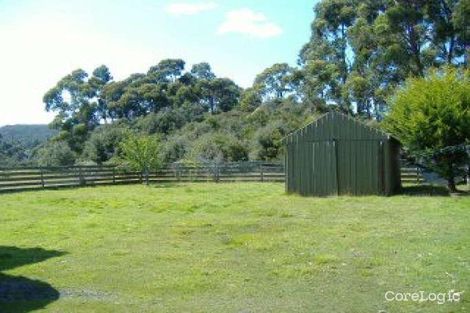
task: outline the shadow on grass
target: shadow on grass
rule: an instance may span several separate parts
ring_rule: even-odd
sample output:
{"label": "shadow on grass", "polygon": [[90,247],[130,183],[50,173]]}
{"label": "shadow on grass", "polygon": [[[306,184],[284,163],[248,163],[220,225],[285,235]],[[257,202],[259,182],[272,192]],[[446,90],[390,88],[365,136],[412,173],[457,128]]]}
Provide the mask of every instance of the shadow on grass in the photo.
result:
{"label": "shadow on grass", "polygon": [[402,189],[402,194],[406,195],[415,196],[450,196],[450,194],[448,190],[445,186],[423,185],[411,185],[409,186],[403,186]]}
{"label": "shadow on grass", "polygon": [[[54,288],[48,283],[19,276],[13,276],[0,273],[0,312],[5,313],[24,313],[43,308],[50,303],[59,299],[59,291]],[[46,250],[41,248],[33,248],[25,249],[8,246],[0,246],[0,271],[3,271],[30,264],[41,262],[50,258],[60,256],[66,253],[59,251]]]}

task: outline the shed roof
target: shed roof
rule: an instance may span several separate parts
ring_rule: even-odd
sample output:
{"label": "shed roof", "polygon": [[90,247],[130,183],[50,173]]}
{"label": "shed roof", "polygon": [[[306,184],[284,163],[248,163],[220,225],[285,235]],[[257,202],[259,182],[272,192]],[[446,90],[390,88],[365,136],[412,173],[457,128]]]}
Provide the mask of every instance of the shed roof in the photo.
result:
{"label": "shed roof", "polygon": [[336,139],[337,140],[393,140],[398,142],[398,140],[387,133],[379,129],[371,127],[360,121],[350,116],[334,111],[323,115],[308,125],[290,134],[283,139],[283,144],[289,144],[295,142],[323,141]]}

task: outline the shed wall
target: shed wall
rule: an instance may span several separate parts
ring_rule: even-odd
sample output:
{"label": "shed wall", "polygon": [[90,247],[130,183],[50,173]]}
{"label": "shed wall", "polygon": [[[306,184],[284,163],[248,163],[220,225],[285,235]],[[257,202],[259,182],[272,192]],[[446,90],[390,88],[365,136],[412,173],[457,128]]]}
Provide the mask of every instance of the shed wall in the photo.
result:
{"label": "shed wall", "polygon": [[384,194],[389,195],[397,192],[400,188],[399,143],[391,139],[384,133],[366,126],[345,115],[333,113],[329,114],[286,138],[286,191],[308,196],[321,196],[351,194],[351,195]]}

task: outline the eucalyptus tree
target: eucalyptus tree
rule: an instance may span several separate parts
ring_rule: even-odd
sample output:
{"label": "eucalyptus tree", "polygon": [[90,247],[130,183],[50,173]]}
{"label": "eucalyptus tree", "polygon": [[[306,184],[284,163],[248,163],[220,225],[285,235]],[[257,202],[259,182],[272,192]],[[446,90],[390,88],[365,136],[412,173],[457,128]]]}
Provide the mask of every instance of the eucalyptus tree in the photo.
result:
{"label": "eucalyptus tree", "polygon": [[193,65],[191,70],[191,74],[198,79],[211,80],[215,79],[216,75],[212,72],[212,69],[209,63],[205,62],[204,62]]}
{"label": "eucalyptus tree", "polygon": [[50,127],[60,130],[60,137],[68,142],[71,148],[76,152],[81,152],[83,147],[83,143],[86,139],[90,131],[100,124],[100,119],[107,119],[107,106],[101,95],[104,88],[112,79],[111,75],[107,67],[101,66],[93,72],[91,79],[84,70],[80,69],[74,71],[60,80],[59,82],[44,95],[43,100],[47,112],[57,112],[56,116]]}
{"label": "eucalyptus tree", "polygon": [[278,63],[266,69],[255,78],[254,84],[254,88],[259,91],[262,97],[268,100],[279,100],[283,99],[287,95],[295,91],[295,84],[294,75],[296,70],[292,67],[285,63]]}
{"label": "eucalyptus tree", "polygon": [[324,103],[337,105],[344,111],[355,111],[366,116],[380,118],[387,110],[386,100],[409,76],[424,77],[430,68],[451,65],[462,67],[467,67],[469,47],[468,23],[470,7],[469,0],[322,0],[315,7],[316,16],[312,24],[312,35],[310,41],[301,49],[299,62],[302,66],[303,75],[302,84],[304,97],[312,102],[317,98],[323,99]]}
{"label": "eucalyptus tree", "polygon": [[156,82],[174,82],[182,75],[185,68],[185,61],[178,59],[165,59],[161,61],[156,65],[151,67],[146,75],[151,79],[152,79]]}
{"label": "eucalyptus tree", "polygon": [[326,102],[336,104],[344,111],[350,111],[350,104],[342,95],[342,88],[346,83],[351,66],[350,53],[350,45],[348,39],[348,29],[354,23],[356,16],[356,8],[359,1],[353,0],[322,0],[315,7],[315,11],[316,17],[312,24],[312,35],[310,40],[303,48],[300,53],[300,62],[306,69],[306,88],[316,90],[318,94],[316,96],[322,97]]}

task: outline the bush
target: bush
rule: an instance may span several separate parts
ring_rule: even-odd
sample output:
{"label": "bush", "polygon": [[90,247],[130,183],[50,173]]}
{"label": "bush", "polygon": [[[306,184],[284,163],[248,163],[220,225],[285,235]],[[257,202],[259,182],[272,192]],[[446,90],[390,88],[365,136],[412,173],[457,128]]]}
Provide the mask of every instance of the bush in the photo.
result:
{"label": "bush", "polygon": [[286,134],[287,132],[281,124],[275,122],[260,129],[255,133],[252,144],[253,146],[253,153],[252,158],[258,160],[277,160],[281,156],[283,147],[282,143],[282,139]]}
{"label": "bush", "polygon": [[231,162],[244,161],[248,160],[248,148],[232,135],[221,133],[210,133],[197,139],[189,153],[189,159],[199,162]]}
{"label": "bush", "polygon": [[122,151],[122,157],[126,164],[135,170],[144,174],[146,178],[146,183],[149,184],[148,176],[151,170],[156,170],[160,167],[159,150],[159,140],[154,136],[139,136],[131,133],[121,144],[120,147]]}
{"label": "bush", "polygon": [[35,152],[35,158],[39,166],[70,166],[74,165],[77,157],[75,153],[71,150],[67,143],[60,141],[50,141],[40,148]]}
{"label": "bush", "polygon": [[119,150],[120,143],[125,139],[129,132],[128,126],[117,123],[118,124],[103,125],[94,131],[86,142],[83,157],[86,160],[92,161],[99,165],[109,161],[113,156],[120,153]]}
{"label": "bush", "polygon": [[415,156],[420,157],[425,164],[434,170],[448,181],[448,186],[451,191],[455,191],[455,178],[458,169],[464,162],[468,161],[468,155],[457,150],[449,149],[446,154],[444,148],[470,143],[470,71],[458,71],[452,67],[432,72],[427,78],[415,78],[409,79],[404,87],[397,92],[392,100],[391,110],[384,123],[385,128],[398,138]]}

